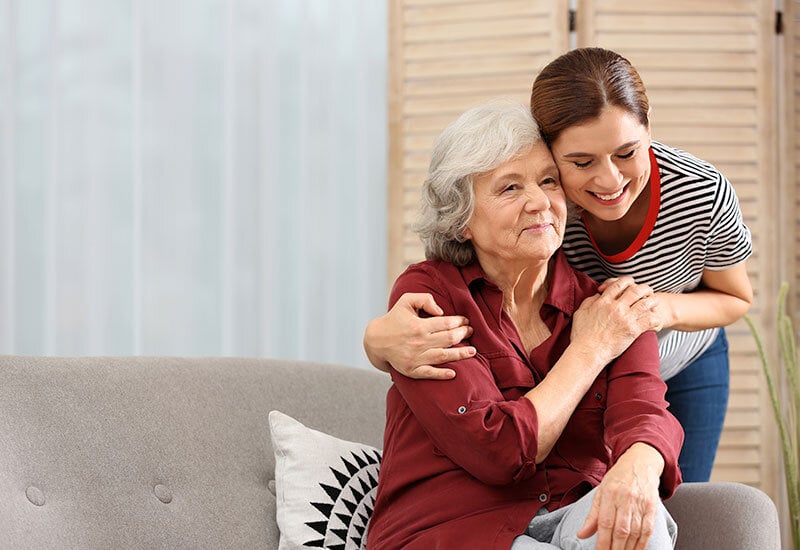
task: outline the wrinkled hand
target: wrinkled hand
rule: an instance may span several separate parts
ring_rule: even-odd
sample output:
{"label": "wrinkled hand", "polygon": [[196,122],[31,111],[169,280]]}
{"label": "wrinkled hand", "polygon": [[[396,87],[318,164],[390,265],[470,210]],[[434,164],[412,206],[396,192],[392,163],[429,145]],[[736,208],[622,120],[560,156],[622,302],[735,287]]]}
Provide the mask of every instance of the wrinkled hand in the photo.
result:
{"label": "wrinkled hand", "polygon": [[[405,293],[386,314],[370,322],[365,332],[364,346],[371,363],[381,370],[388,371],[389,366],[407,377],[421,379],[452,379],[456,372],[448,368],[437,368],[433,366],[468,358],[476,353],[472,346],[455,346],[473,333],[467,319],[462,316],[445,316],[430,294],[422,293]],[[420,310],[432,316],[424,318],[420,316]]]}
{"label": "wrinkled hand", "polygon": [[[652,326],[649,330],[659,331],[670,326],[674,321],[675,313],[668,303],[668,299],[675,296],[668,293],[651,291],[647,296],[647,305],[650,309]],[[620,281],[632,281],[631,277],[624,277],[620,278],[610,278],[605,281],[599,286],[598,291],[602,293],[614,283]],[[651,288],[647,285],[637,285],[649,289]]]}
{"label": "wrinkled hand", "polygon": [[637,284],[629,276],[607,280],[600,288],[601,293],[586,298],[575,313],[571,335],[572,344],[584,346],[596,356],[601,357],[605,365],[621,354],[640,335],[649,330],[658,330],[660,321],[657,300],[650,286]]}
{"label": "wrinkled hand", "polygon": [[587,538],[597,533],[596,549],[601,550],[644,550],[653,532],[658,506],[660,501],[658,489],[660,476],[663,469],[663,459],[656,449],[642,443],[636,443],[627,451],[607,473],[598,487],[588,516],[584,524],[577,534],[578,538]]}

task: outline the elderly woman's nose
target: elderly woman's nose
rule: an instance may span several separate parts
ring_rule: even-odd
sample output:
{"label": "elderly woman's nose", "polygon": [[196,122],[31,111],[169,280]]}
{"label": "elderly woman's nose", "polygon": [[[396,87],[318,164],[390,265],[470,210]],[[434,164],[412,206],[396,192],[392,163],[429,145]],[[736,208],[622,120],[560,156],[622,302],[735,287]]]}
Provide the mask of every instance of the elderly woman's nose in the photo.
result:
{"label": "elderly woman's nose", "polygon": [[537,185],[531,185],[526,188],[526,202],[525,204],[527,209],[532,210],[540,210],[549,208],[550,204],[549,198],[545,192]]}

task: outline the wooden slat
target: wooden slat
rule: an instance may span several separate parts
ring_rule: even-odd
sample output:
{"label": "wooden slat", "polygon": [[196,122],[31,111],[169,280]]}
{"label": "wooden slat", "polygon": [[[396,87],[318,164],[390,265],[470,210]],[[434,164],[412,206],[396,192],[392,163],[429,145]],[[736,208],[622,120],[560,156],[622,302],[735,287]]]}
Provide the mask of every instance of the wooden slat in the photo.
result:
{"label": "wooden slat", "polygon": [[[756,95],[754,90],[740,89],[713,90],[696,88],[690,89],[677,89],[673,87],[657,86],[649,86],[648,91],[648,96],[653,103],[662,107],[669,106],[715,107],[721,104],[731,107],[752,107],[756,101]],[[716,136],[722,139],[726,136]]]}
{"label": "wooden slat", "polygon": [[699,69],[708,70],[710,66],[715,70],[739,70],[743,68],[751,69],[758,66],[758,57],[755,53],[742,51],[734,52],[683,51],[678,55],[665,55],[661,52],[638,50],[627,53],[626,57],[634,64],[641,73],[646,74],[650,71],[656,69],[660,70],[667,69]]}
{"label": "wooden slat", "polygon": [[752,14],[757,2],[750,0],[677,0],[663,1],[631,2],[627,0],[608,0],[600,2],[593,2],[594,12],[599,15],[610,13],[620,14],[637,13],[664,16],[678,13],[687,14],[695,14],[699,16],[710,14],[720,15],[729,14]]}
{"label": "wooden slat", "polygon": [[504,38],[519,36],[524,37],[537,32],[546,33],[547,18],[538,16],[518,16],[511,18],[490,18],[481,20],[457,22],[410,25],[406,26],[405,38],[406,44],[417,43],[432,43],[465,42],[476,39],[490,39],[501,34]]}
{"label": "wooden slat", "polygon": [[536,11],[536,6],[532,6],[528,0],[496,0],[492,2],[477,2],[473,3],[463,2],[433,4],[422,6],[416,6],[409,2],[403,14],[404,25],[420,25],[445,22],[453,22],[469,20],[484,20],[488,18],[496,18],[498,14],[508,17],[513,16],[524,17],[534,15],[547,15],[547,10],[543,9]]}
{"label": "wooden slat", "polygon": [[744,13],[728,15],[714,14],[701,15],[682,13],[667,13],[655,17],[648,13],[599,13],[595,19],[595,26],[600,32],[607,31],[613,32],[621,28],[635,29],[639,32],[662,33],[664,29],[680,29],[681,33],[713,34],[748,33],[756,34],[757,26],[750,14]]}
{"label": "wooden slat", "polygon": [[666,88],[671,89],[686,89],[685,83],[689,84],[688,88],[693,89],[718,90],[722,91],[737,90],[744,88],[752,90],[757,84],[757,76],[755,71],[723,71],[715,69],[702,70],[698,69],[693,71],[685,70],[678,70],[643,72],[642,76],[648,89]]}
{"label": "wooden slat", "polygon": [[745,34],[715,34],[705,35],[681,33],[669,34],[661,34],[656,41],[651,34],[635,32],[606,33],[598,44],[611,49],[622,51],[632,49],[654,52],[661,50],[668,50],[675,54],[680,54],[684,52],[701,50],[711,52],[751,52],[756,51],[758,47],[756,41],[757,37]]}
{"label": "wooden slat", "polygon": [[463,77],[451,77],[444,79],[435,79],[408,81],[405,86],[406,97],[410,98],[417,97],[451,97],[461,95],[480,95],[486,97],[491,97],[508,93],[508,91],[516,91],[529,97],[533,78],[529,73],[508,75],[499,75],[489,79],[482,75]]}
{"label": "wooden slat", "polygon": [[455,41],[443,43],[412,43],[405,46],[405,59],[410,62],[414,61],[435,60],[471,59],[483,57],[491,57],[526,54],[532,51],[540,51],[548,46],[549,37],[542,35],[530,34],[523,36],[475,39],[467,41]]}
{"label": "wooden slat", "polygon": [[528,54],[511,55],[499,57],[489,57],[473,59],[432,60],[408,62],[405,68],[405,73],[408,79],[443,79],[455,77],[469,77],[492,78],[501,75],[515,75],[530,74],[533,69],[540,67],[549,59],[549,54],[532,52]]}

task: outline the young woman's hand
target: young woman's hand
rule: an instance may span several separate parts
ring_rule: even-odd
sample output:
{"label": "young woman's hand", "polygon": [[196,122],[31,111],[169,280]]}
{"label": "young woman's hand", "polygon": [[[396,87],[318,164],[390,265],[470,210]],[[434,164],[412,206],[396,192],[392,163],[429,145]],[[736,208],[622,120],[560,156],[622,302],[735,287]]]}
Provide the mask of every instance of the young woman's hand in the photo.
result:
{"label": "young woman's hand", "polygon": [[[366,328],[364,339],[364,348],[371,363],[380,370],[388,372],[390,367],[410,378],[447,380],[455,377],[455,371],[448,368],[438,368],[434,366],[467,358],[475,354],[473,346],[455,346],[471,335],[472,329],[464,316],[446,316],[429,293],[405,293],[385,315],[371,321]],[[419,312],[423,312],[431,317],[423,317]]]}

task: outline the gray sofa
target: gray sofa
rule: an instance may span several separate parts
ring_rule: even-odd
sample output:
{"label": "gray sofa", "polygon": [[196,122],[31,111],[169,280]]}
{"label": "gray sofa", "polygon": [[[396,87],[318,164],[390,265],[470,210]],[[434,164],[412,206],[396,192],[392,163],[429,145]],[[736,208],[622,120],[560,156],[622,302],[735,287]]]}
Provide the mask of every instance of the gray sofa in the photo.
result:
{"label": "gray sofa", "polygon": [[[270,489],[275,464],[270,441],[268,413],[276,408],[309,426],[347,440],[381,446],[387,376],[375,371],[312,363],[257,359],[169,358],[165,357],[77,358],[0,356],[0,548],[19,549],[277,549],[276,499]],[[684,550],[741,549],[766,550],[780,548],[776,509],[770,499],[757,489],[734,483],[684,484],[667,504],[680,526],[678,548]]]}

